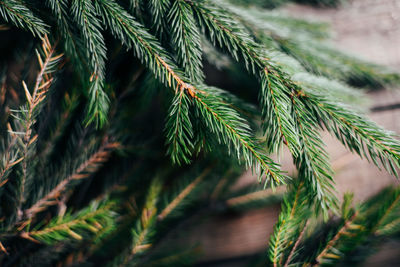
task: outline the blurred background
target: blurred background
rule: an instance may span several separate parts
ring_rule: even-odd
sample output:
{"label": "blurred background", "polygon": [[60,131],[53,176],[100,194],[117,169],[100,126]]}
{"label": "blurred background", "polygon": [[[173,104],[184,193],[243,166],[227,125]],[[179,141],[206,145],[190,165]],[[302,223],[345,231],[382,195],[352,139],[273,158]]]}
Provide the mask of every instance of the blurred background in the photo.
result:
{"label": "blurred background", "polygon": [[[334,47],[371,62],[387,66],[396,72],[400,72],[400,0],[350,0],[343,3],[338,7],[316,7],[300,4],[287,4],[277,10],[295,17],[320,22],[325,22],[330,25],[331,39]],[[184,236],[171,233],[170,238],[184,245],[200,244],[203,253],[201,266],[246,266],[256,261],[265,250],[270,235],[279,213],[280,206],[277,202],[266,208],[252,210],[244,212],[229,212],[209,217],[196,217],[184,223],[180,229]],[[324,138],[335,171],[337,187],[341,196],[346,192],[354,192],[356,202],[365,200],[391,184],[399,184],[398,180],[348,151],[336,140],[325,134]],[[369,115],[375,122],[388,129],[400,134],[400,88],[386,88],[379,90],[373,90],[367,93],[369,100]],[[365,262],[363,266],[400,266],[400,241],[389,240],[378,248],[378,252],[374,254]],[[257,179],[250,172],[243,174],[234,187],[239,188],[255,183]],[[290,173],[294,173],[294,168],[291,164],[291,156],[287,153],[282,153],[281,158],[284,168]],[[209,70],[210,84],[228,83],[224,86],[229,86],[229,81],[223,80],[220,73],[213,75],[213,70]],[[268,191],[260,195],[255,194],[250,197],[261,198],[273,193]],[[238,203],[246,200],[233,197],[230,201]],[[275,194],[279,194],[279,188]]]}

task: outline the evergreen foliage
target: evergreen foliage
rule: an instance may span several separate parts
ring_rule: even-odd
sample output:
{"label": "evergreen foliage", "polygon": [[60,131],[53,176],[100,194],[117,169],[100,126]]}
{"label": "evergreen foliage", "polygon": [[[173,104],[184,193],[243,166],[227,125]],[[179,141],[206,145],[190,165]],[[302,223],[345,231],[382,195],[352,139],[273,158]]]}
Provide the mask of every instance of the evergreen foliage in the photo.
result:
{"label": "evergreen foliage", "polygon": [[[339,262],[343,263],[347,266],[362,262],[368,255],[362,248],[362,244],[372,246],[391,234],[398,233],[399,227],[392,233],[393,227],[397,223],[393,216],[398,216],[399,208],[399,188],[388,187],[377,195],[364,203],[354,206],[351,194],[345,195],[342,204],[340,216],[331,218],[329,222],[330,227],[322,227],[320,222],[312,222],[314,230],[309,225],[309,214],[300,210],[306,208],[306,201],[301,196],[301,190],[305,188],[301,184],[288,195],[283,204],[283,211],[276,226],[275,233],[271,238],[270,242],[269,259],[274,266],[333,266]],[[385,229],[391,229],[387,233]]]}
{"label": "evergreen foliage", "polygon": [[[397,177],[400,164],[400,142],[397,135],[382,128],[367,118],[361,109],[353,109],[349,103],[362,102],[363,92],[355,87],[374,88],[399,83],[400,76],[382,67],[364,62],[331,48],[326,41],[326,25],[294,19],[273,11],[237,6],[250,1],[168,0],[47,0],[45,4],[35,1],[0,0],[0,18],[8,27],[0,28],[0,34],[7,42],[1,43],[0,96],[0,249],[3,253],[0,262],[6,266],[102,265],[117,266],[183,266],[196,264],[202,248],[166,244],[184,223],[191,224],[202,216],[218,213],[238,212],[282,201],[282,211],[270,241],[266,261],[273,266],[328,265],[349,261],[348,253],[362,253],[359,245],[399,233],[400,190],[389,188],[371,200],[358,206],[352,206],[351,197],[346,195],[341,208],[336,195],[334,174],[320,132],[327,131],[349,149]],[[281,152],[284,146],[288,148],[298,173],[290,178],[271,154]],[[246,168],[258,175],[261,186],[237,189],[232,185]],[[213,72],[234,76],[238,84],[229,88],[213,84]],[[339,1],[316,1],[322,5]],[[282,1],[267,1],[275,6]]]}

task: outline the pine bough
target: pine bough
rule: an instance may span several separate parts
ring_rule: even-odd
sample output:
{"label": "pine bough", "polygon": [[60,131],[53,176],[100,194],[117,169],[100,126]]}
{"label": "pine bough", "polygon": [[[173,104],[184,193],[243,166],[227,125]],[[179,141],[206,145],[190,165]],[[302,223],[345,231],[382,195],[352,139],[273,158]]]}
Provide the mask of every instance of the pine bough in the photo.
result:
{"label": "pine bough", "polygon": [[[39,71],[32,85],[22,81],[23,102],[18,95],[7,102],[0,96],[0,101],[14,108],[1,110],[2,120],[7,122],[7,134],[1,137],[0,193],[3,201],[10,201],[11,205],[2,207],[2,233],[11,246],[18,246],[17,238],[45,244],[61,255],[72,246],[72,253],[81,253],[82,260],[102,259],[101,252],[129,231],[131,237],[120,244],[126,249],[108,252],[114,258],[110,265],[139,264],[173,260],[152,250],[164,236],[165,226],[185,217],[187,206],[196,205],[204,192],[211,192],[208,201],[220,201],[230,210],[265,204],[265,193],[252,190],[229,197],[231,181],[226,178],[205,180],[211,169],[225,174],[238,169],[237,161],[257,173],[265,188],[286,185],[292,189],[283,200],[283,209],[270,243],[269,258],[274,266],[288,266],[295,262],[322,264],[341,258],[346,251],[351,251],[371,234],[390,234],[399,230],[394,215],[397,211],[398,193],[396,188],[381,200],[387,209],[378,211],[372,202],[358,209],[344,207],[339,211],[334,182],[334,174],[320,134],[321,130],[328,131],[349,149],[396,176],[400,163],[400,143],[396,135],[383,129],[346,104],[347,99],[359,99],[363,94],[347,84],[378,87],[399,82],[400,76],[381,67],[366,63],[333,49],[320,40],[326,37],[324,26],[250,8],[244,9],[225,1],[156,0],[123,2],[114,0],[46,0],[45,12],[37,12],[44,7],[34,2],[3,0],[0,4],[0,15],[4,22],[29,32],[42,41],[41,49],[37,51]],[[249,104],[245,98],[207,84],[207,72],[203,64],[218,65],[210,59],[221,53],[230,56],[225,67],[227,72],[240,68],[241,73],[247,70],[251,92],[258,96],[258,102]],[[327,220],[331,211],[343,217],[333,237],[329,233],[321,244],[326,244],[305,258],[297,250],[307,246],[309,217],[322,213]],[[153,131],[154,139],[147,139],[135,128],[143,117],[150,121],[143,104],[154,109],[151,118],[167,117],[164,129],[165,151],[157,140],[162,139]],[[298,171],[297,177],[289,177],[269,155],[281,150],[284,145],[288,148]],[[167,153],[174,164],[194,166],[177,186],[171,186],[167,179],[173,172],[178,177],[185,176],[162,157]],[[138,187],[138,178],[130,174],[146,173],[147,180]],[[127,59],[134,64],[125,70],[115,66]],[[218,158],[219,166],[210,167],[207,158]],[[186,251],[173,259],[185,261],[190,253]],[[164,107],[153,108],[156,99],[162,102]],[[89,248],[82,247],[83,240],[93,242]],[[122,165],[116,171],[107,161]],[[153,168],[146,165],[157,161],[161,167]],[[368,215],[377,220],[365,225]],[[134,98],[140,99],[133,105],[129,104]],[[92,190],[93,195],[78,192]],[[0,248],[7,253],[7,249],[0,242]],[[142,167],[130,164],[131,159]],[[228,154],[237,159],[224,158]],[[81,129],[82,120],[87,127]],[[57,83],[56,76],[64,83]]]}

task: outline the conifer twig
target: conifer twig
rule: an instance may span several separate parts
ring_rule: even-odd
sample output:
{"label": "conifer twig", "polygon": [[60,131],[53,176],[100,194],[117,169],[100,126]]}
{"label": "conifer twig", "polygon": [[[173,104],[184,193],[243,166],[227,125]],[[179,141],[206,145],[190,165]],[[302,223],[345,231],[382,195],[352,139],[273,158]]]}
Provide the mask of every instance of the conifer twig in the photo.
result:
{"label": "conifer twig", "polygon": [[276,190],[269,189],[252,192],[247,194],[234,197],[230,198],[226,200],[226,204],[229,206],[234,206],[243,204],[248,202],[265,199],[270,196],[272,196],[284,192],[285,188],[284,186],[280,186],[275,189]]}
{"label": "conifer twig", "polygon": [[[0,171],[0,187],[4,186],[8,181],[7,177],[13,166],[14,166],[23,160],[23,156],[17,159],[18,153],[15,153],[15,156],[11,154],[14,150],[14,146],[16,145],[17,137],[16,135],[12,135],[11,140],[7,146],[6,150],[4,152],[5,161],[3,163],[3,167]],[[10,124],[7,124],[8,129],[10,133],[12,132]]]}
{"label": "conifer twig", "polygon": [[52,221],[47,225],[41,229],[36,229],[26,232],[21,232],[20,235],[23,238],[28,239],[34,242],[43,242],[51,245],[54,241],[59,241],[63,239],[62,236],[67,236],[77,240],[83,240],[82,232],[85,231],[93,233],[96,233],[108,224],[110,224],[111,208],[114,204],[110,202],[98,204],[95,202],[87,208],[74,215],[68,214],[61,218]]}
{"label": "conifer twig", "polygon": [[208,167],[197,177],[180,192],[160,213],[158,216],[158,220],[162,220],[166,218],[179,204],[182,200],[188,196],[196,186],[198,184],[211,172],[212,168],[213,167]]}
{"label": "conifer twig", "polygon": [[51,84],[52,79],[50,77],[46,72],[50,63],[57,60],[62,57],[62,54],[54,57],[55,47],[56,45],[52,46],[49,41],[47,35],[43,39],[43,44],[42,44],[44,55],[44,61],[41,57],[39,53],[37,53],[38,61],[40,66],[40,70],[37,76],[35,84],[32,93],[30,93],[24,81],[23,85],[25,92],[29,109],[28,110],[26,119],[25,124],[25,133],[23,139],[24,145],[22,158],[24,159],[22,163],[23,176],[22,178],[20,194],[20,201],[21,203],[25,188],[25,184],[27,177],[27,159],[29,147],[32,143],[36,140],[37,136],[32,137],[32,131],[31,126],[35,123],[34,118],[33,112],[44,99],[47,91]]}
{"label": "conifer twig", "polygon": [[20,108],[20,110],[14,110],[12,114],[17,131],[13,131],[10,125],[8,125],[9,131],[12,136],[16,136],[18,143],[21,147],[20,152],[20,160],[22,163],[22,173],[19,181],[17,196],[17,220],[21,219],[23,214],[21,208],[24,201],[25,201],[27,188],[26,187],[32,183],[31,174],[28,168],[33,169],[33,166],[28,166],[28,162],[32,157],[35,150],[35,144],[38,138],[38,135],[33,133],[34,131],[33,127],[47,93],[52,83],[51,73],[55,71],[57,64],[60,60],[63,54],[55,55],[55,48],[57,44],[51,45],[47,35],[43,36],[40,52],[36,50],[37,59],[39,64],[39,69],[32,92],[31,93],[24,81],[22,83],[26,99],[26,105]]}
{"label": "conifer twig", "polygon": [[348,234],[347,230],[351,227],[351,225],[356,218],[358,214],[358,212],[356,212],[347,220],[346,220],[344,224],[339,230],[336,234],[327,244],[324,249],[320,252],[316,258],[316,264],[312,265],[314,266],[318,266],[321,264],[321,260],[326,256],[328,255],[329,251],[336,243],[340,238],[342,236]]}
{"label": "conifer twig", "polygon": [[0,15],[5,21],[9,21],[18,27],[25,28],[23,29],[31,31],[34,36],[38,36],[40,37],[46,34],[48,31],[47,29],[48,27],[42,20],[34,15],[30,9],[23,4],[23,2],[16,0],[0,0]]}
{"label": "conifer twig", "polygon": [[284,267],[288,267],[296,250],[300,243],[307,227],[309,223],[309,220],[307,220],[303,227],[303,228],[298,237],[295,243],[290,252],[286,261],[284,265]]}
{"label": "conifer twig", "polygon": [[139,254],[149,249],[152,245],[151,240],[150,240],[153,228],[156,222],[157,208],[157,203],[159,194],[162,188],[161,179],[158,177],[153,180],[146,196],[145,203],[140,216],[137,220],[136,224],[132,230],[132,235],[133,235],[131,248],[127,251],[128,253],[123,259],[123,261],[117,266],[124,266],[136,258],[140,256]]}
{"label": "conifer twig", "polygon": [[373,233],[377,232],[377,231],[381,225],[394,209],[395,209],[396,205],[400,203],[400,194],[398,194],[392,202],[389,207],[384,210],[384,213],[379,220],[374,226],[371,231]]}
{"label": "conifer twig", "polygon": [[1,241],[0,244],[0,251],[1,251],[7,255],[9,255],[8,251],[6,249],[3,245]]}
{"label": "conifer twig", "polygon": [[86,55],[88,62],[90,72],[89,85],[89,94],[88,115],[85,122],[89,123],[95,122],[97,127],[103,126],[107,119],[107,115],[109,107],[109,99],[104,89],[106,54],[107,48],[106,50],[105,41],[102,32],[103,28],[98,17],[97,11],[91,0],[73,0],[71,8],[74,20],[80,28],[86,51]]}
{"label": "conifer twig", "polygon": [[43,210],[48,206],[55,204],[57,199],[65,189],[70,182],[74,180],[79,180],[87,178],[94,172],[98,170],[99,166],[103,163],[110,157],[111,151],[119,147],[121,145],[117,142],[110,143],[106,142],[100,146],[98,150],[94,153],[86,160],[79,165],[77,169],[72,172],[69,176],[64,179],[55,187],[48,193],[40,199],[33,205],[29,208],[24,211],[25,216],[28,218],[32,218],[34,215]]}
{"label": "conifer twig", "polygon": [[[221,131],[226,133],[234,139],[229,141],[225,139],[227,144],[231,142],[238,146],[238,150],[246,151],[243,156],[248,166],[260,169],[260,178],[264,174],[268,177],[272,177],[274,182],[277,183],[283,182],[284,178],[276,167],[277,165],[270,159],[258,152],[252,143],[227,122],[222,116],[205,103],[204,98],[208,96],[207,91],[200,86],[192,84],[182,71],[176,65],[169,54],[165,52],[157,40],[139,23],[118,4],[114,1],[99,0],[95,2],[102,13],[105,21],[110,28],[113,34],[126,44],[128,48],[135,47],[135,53],[143,63],[147,65],[155,75],[165,84],[174,89],[176,94],[180,92],[185,92],[190,98],[194,100],[203,111],[214,117],[213,122],[218,122],[221,126]],[[211,129],[213,124],[206,123]]]}

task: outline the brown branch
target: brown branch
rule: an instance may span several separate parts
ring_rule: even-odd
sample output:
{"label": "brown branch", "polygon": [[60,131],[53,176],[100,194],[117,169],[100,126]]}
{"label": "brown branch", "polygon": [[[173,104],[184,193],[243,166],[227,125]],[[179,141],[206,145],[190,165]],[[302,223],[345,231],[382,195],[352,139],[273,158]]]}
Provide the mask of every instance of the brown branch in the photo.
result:
{"label": "brown branch", "polygon": [[276,267],[277,267],[277,259],[276,257],[279,244],[280,240],[284,237],[281,237],[284,223],[285,224],[293,218],[295,211],[297,207],[301,189],[303,182],[301,182],[297,188],[295,198],[291,209],[290,214],[288,219],[283,221],[279,231],[278,231],[277,235],[277,239],[275,243],[274,251],[273,266]]}
{"label": "brown branch", "polygon": [[150,246],[151,248],[151,244],[142,244],[144,241],[148,233],[148,229],[146,228],[140,235],[136,243],[132,249],[131,252],[130,258],[132,258],[137,252],[148,249]]}
{"label": "brown branch", "polygon": [[[8,182],[8,179],[5,179],[6,173],[14,166],[23,160],[23,157],[22,157],[18,159],[12,159],[11,153],[11,149],[13,148],[16,143],[17,138],[16,136],[12,136],[12,138],[10,142],[7,147],[6,151],[4,152],[6,160],[5,159],[5,164],[3,168],[0,172],[0,187],[1,187]],[[11,127],[10,124],[7,124],[8,130],[11,131]]]}
{"label": "brown branch", "polygon": [[[81,236],[77,234],[69,228],[80,222],[86,222],[86,218],[87,219],[96,215],[102,212],[106,209],[110,208],[112,204],[109,204],[104,207],[91,212],[81,217],[62,224],[53,226],[54,227],[49,227],[41,230],[37,230],[28,232],[21,232],[20,235],[23,238],[38,242],[34,237],[37,236],[43,235],[51,232],[64,229],[65,230],[69,231],[70,235],[77,239],[81,239]],[[101,225],[97,223],[93,223],[93,226],[89,225],[87,225],[90,230],[94,232],[95,232],[99,231],[102,227]]]}
{"label": "brown branch", "polygon": [[21,205],[23,201],[26,180],[27,178],[27,159],[29,147],[36,139],[38,135],[32,136],[32,127],[35,122],[33,116],[34,109],[44,100],[45,94],[50,86],[52,80],[49,74],[46,73],[47,68],[51,61],[54,61],[60,58],[63,54],[53,57],[55,50],[55,46],[51,46],[46,34],[42,40],[42,47],[45,57],[44,62],[39,54],[37,54],[38,60],[40,66],[40,70],[36,78],[36,80],[32,94],[31,95],[24,81],[23,84],[29,108],[27,116],[25,123],[25,133],[23,139],[24,145],[23,149],[22,176],[20,192],[19,199],[19,205]]}
{"label": "brown branch", "polygon": [[180,202],[190,194],[196,186],[199,183],[211,172],[212,168],[213,167],[208,167],[208,168],[204,170],[201,174],[188,185],[176,196],[172,202],[168,204],[166,208],[164,208],[162,212],[158,215],[158,220],[162,220],[166,217],[178,206]]}
{"label": "brown branch", "polygon": [[9,254],[6,249],[0,241],[0,251],[1,251],[7,255],[9,255]]}
{"label": "brown branch", "polygon": [[288,267],[290,262],[291,262],[292,258],[293,257],[295,252],[301,241],[307,227],[309,223],[309,220],[307,220],[298,238],[295,243],[295,244],[291,250],[286,262],[284,266],[284,267]]}
{"label": "brown branch", "polygon": [[353,216],[348,220],[345,223],[342,227],[337,233],[328,243],[322,252],[316,257],[316,261],[317,263],[312,266],[319,266],[320,264],[321,259],[327,255],[330,249],[334,246],[341,236],[346,234],[352,223],[357,216],[358,214],[356,211]]}
{"label": "brown branch", "polygon": [[57,203],[56,199],[58,198],[69,183],[73,180],[78,180],[87,178],[100,167],[98,166],[106,161],[107,161],[113,149],[117,148],[121,145],[116,142],[112,143],[106,143],[101,146],[96,153],[92,155],[79,166],[73,173],[63,180],[54,188],[47,194],[39,200],[32,206],[28,209],[23,212],[27,218],[32,218],[34,215],[43,210],[48,206],[52,205]]}
{"label": "brown branch", "polygon": [[371,232],[371,233],[375,233],[379,226],[395,207],[396,205],[400,200],[400,193],[395,199],[391,205],[388,208],[384,214],[379,220],[373,228]]}
{"label": "brown branch", "polygon": [[272,196],[281,193],[285,190],[285,187],[281,186],[277,188],[279,189],[274,190],[272,189],[262,190],[235,197],[233,197],[227,200],[226,203],[229,206],[233,206],[242,204],[251,201],[264,199],[270,196]]}

